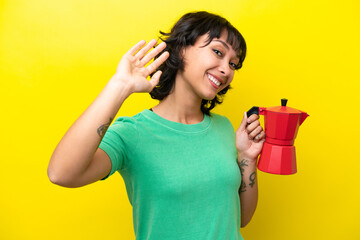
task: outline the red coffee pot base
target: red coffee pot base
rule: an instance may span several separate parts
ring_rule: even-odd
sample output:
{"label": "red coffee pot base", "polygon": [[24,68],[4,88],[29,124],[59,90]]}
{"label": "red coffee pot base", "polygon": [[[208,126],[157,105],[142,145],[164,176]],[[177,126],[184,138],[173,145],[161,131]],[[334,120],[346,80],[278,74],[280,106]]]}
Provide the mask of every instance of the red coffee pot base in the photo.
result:
{"label": "red coffee pot base", "polygon": [[288,175],[296,173],[297,171],[296,163],[295,146],[283,146],[275,145],[264,142],[264,143],[260,158],[257,166],[259,170],[269,173],[283,175]]}

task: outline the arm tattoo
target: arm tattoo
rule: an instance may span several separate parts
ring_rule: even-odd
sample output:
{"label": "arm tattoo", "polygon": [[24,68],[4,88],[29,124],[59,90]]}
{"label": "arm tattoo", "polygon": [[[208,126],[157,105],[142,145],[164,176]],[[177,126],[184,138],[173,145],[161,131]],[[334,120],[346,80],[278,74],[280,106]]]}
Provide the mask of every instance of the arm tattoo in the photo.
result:
{"label": "arm tattoo", "polygon": [[242,181],[240,188],[240,193],[243,192],[247,191],[246,190],[246,185],[244,181]]}
{"label": "arm tattoo", "polygon": [[114,118],[110,118],[109,122],[100,126],[97,130],[98,135],[99,135],[102,139],[105,134],[113,119]]}
{"label": "arm tattoo", "polygon": [[249,166],[247,164],[248,162],[249,161],[244,159],[240,161],[239,168],[240,166],[241,176],[243,177],[244,170],[244,166]]}
{"label": "arm tattoo", "polygon": [[252,188],[255,183],[256,176],[256,172],[255,171],[252,173],[251,174],[249,177],[249,180],[252,182],[249,184]]}
{"label": "arm tattoo", "polygon": [[240,188],[240,192],[245,192],[246,190],[246,185],[244,180],[243,182],[243,174],[245,170],[244,167],[247,166],[248,160],[244,159],[243,158],[240,162],[239,166],[240,168],[242,178],[242,182]]}

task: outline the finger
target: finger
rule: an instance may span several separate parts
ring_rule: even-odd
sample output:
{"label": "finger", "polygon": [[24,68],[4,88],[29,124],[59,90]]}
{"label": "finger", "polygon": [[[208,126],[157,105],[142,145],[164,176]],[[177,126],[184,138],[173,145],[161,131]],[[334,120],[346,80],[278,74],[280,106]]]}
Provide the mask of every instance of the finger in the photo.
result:
{"label": "finger", "polygon": [[141,65],[144,66],[152,59],[162,51],[165,49],[166,45],[166,44],[167,43],[163,42],[161,43],[155,48],[147,54],[141,59]]}
{"label": "finger", "polygon": [[257,135],[258,139],[265,140],[265,133],[263,130],[261,133]]}
{"label": "finger", "polygon": [[259,133],[254,139],[255,142],[265,141],[265,132],[263,131]]}
{"label": "finger", "polygon": [[140,50],[134,55],[136,59],[137,59],[141,60],[144,56],[157,42],[155,39],[153,39]]}
{"label": "finger", "polygon": [[244,115],[241,123],[239,127],[240,132],[241,131],[245,131],[247,124],[247,114],[248,113],[244,112]]}
{"label": "finger", "polygon": [[157,59],[148,66],[147,65],[146,69],[148,72],[150,74],[156,70],[169,56],[169,53],[166,51],[160,55]]}
{"label": "finger", "polygon": [[264,131],[261,133],[261,135],[260,140],[261,138],[260,142],[265,142],[266,138],[266,135]]}
{"label": "finger", "polygon": [[259,126],[260,126],[260,122],[257,120],[247,125],[246,129],[249,134],[251,132]]}
{"label": "finger", "polygon": [[252,123],[252,122],[257,120],[258,118],[259,120],[259,115],[255,114],[253,114],[247,119],[247,123],[249,124]]}
{"label": "finger", "polygon": [[153,75],[150,80],[149,82],[151,86],[150,92],[159,82],[160,77],[162,73],[160,70],[158,71],[154,74]]}
{"label": "finger", "polygon": [[257,135],[261,133],[263,130],[261,126],[258,126],[258,127],[254,129],[254,130],[249,133],[249,138],[250,140],[254,139]]}
{"label": "finger", "polygon": [[145,40],[142,40],[136,44],[131,48],[130,49],[126,54],[131,55],[131,56],[135,54],[146,42]]}

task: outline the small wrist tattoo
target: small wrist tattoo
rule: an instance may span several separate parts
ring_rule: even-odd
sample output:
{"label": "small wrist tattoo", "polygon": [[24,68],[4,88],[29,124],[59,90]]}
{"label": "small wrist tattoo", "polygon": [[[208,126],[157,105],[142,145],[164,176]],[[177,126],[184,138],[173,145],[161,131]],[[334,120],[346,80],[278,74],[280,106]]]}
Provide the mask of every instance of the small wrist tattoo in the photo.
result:
{"label": "small wrist tattoo", "polygon": [[248,160],[244,159],[242,159],[239,164],[240,169],[242,178],[243,176],[243,174],[245,170],[244,167],[247,166]]}
{"label": "small wrist tattoo", "polygon": [[246,190],[246,186],[245,182],[243,178],[244,178],[244,171],[245,171],[244,167],[248,166],[248,160],[244,159],[242,159],[239,164],[239,167],[241,172],[242,182],[240,188],[240,193],[243,192],[247,191]]}
{"label": "small wrist tattoo", "polygon": [[109,122],[100,126],[97,130],[98,135],[102,138],[103,138],[105,134],[113,119],[114,118],[110,118]]}
{"label": "small wrist tattoo", "polygon": [[249,177],[250,182],[249,184],[252,188],[255,183],[256,176],[256,172],[255,171],[252,173],[251,174]]}
{"label": "small wrist tattoo", "polygon": [[242,181],[240,188],[240,193],[243,192],[247,191],[246,190],[246,185],[244,181]]}

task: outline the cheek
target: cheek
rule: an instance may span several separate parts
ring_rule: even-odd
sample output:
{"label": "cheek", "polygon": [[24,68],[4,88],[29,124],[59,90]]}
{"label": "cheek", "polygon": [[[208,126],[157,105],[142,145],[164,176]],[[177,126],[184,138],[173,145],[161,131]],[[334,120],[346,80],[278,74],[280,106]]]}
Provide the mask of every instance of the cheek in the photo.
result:
{"label": "cheek", "polygon": [[231,85],[229,84],[233,81],[234,75],[234,73],[232,73],[229,77],[228,81],[226,86]]}
{"label": "cheek", "polygon": [[198,57],[200,56],[194,54],[194,55],[188,57],[186,61],[185,62],[184,67],[184,71],[190,73],[194,74],[202,65],[203,64],[202,61],[201,57]]}

